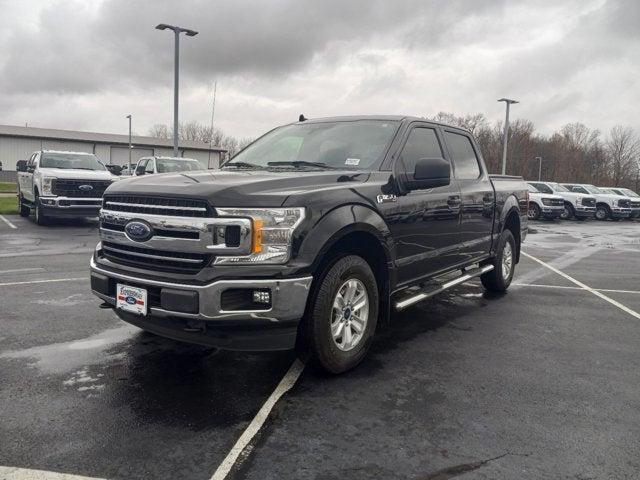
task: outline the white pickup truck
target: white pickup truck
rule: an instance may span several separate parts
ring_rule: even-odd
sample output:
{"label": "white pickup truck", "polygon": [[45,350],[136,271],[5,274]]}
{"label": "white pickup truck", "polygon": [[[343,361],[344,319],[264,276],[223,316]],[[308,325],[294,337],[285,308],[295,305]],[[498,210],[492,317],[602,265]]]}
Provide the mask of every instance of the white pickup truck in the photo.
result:
{"label": "white pickup truck", "polygon": [[171,157],[153,156],[151,157],[141,157],[135,168],[134,172],[135,176],[162,173],[174,173],[186,171],[195,171],[205,169],[197,160],[184,157]]}
{"label": "white pickup truck", "polygon": [[104,190],[118,178],[110,173],[95,155],[89,153],[42,150],[33,153],[29,159],[17,161],[18,179],[18,198],[21,216],[26,217],[34,210],[36,223],[43,226],[50,217],[97,217],[101,207]]}
{"label": "white pickup truck", "polygon": [[539,187],[528,181],[529,196],[528,217],[531,220],[538,220],[543,217],[547,219],[551,219],[561,218],[562,215],[565,209],[565,201],[563,197],[555,194],[544,191]]}
{"label": "white pickup truck", "polygon": [[563,183],[563,185],[571,191],[577,193],[591,195],[596,198],[596,207],[595,218],[598,220],[608,220],[606,219],[618,220],[631,217],[631,200],[627,197],[622,197],[615,194],[604,192],[594,185],[588,184],[577,184]]}
{"label": "white pickup truck", "polygon": [[578,220],[583,220],[594,217],[596,209],[596,198],[591,195],[586,195],[582,193],[573,192],[558,183],[541,181],[531,181],[528,183],[542,193],[553,194],[560,196],[564,199],[564,209],[560,216],[561,219],[566,220],[574,218]]}

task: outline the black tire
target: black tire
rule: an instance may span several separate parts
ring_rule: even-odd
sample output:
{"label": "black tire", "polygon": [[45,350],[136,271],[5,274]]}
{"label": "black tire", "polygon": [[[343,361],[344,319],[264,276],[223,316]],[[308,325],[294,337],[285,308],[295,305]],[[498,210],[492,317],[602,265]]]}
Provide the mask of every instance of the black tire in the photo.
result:
{"label": "black tire", "polygon": [[[335,374],[342,373],[354,368],[363,360],[370,346],[376,328],[378,313],[379,298],[378,289],[375,277],[368,263],[361,257],[354,255],[350,255],[341,258],[327,268],[320,278],[319,283],[312,291],[312,295],[302,327],[304,340],[299,346],[299,354],[304,358],[309,358],[325,371]],[[332,320],[334,320],[334,303],[339,292],[347,282],[356,279],[366,290],[368,302],[368,315],[362,332],[358,340],[352,348],[346,351],[340,348],[332,333]],[[343,327],[343,343],[347,328],[352,332],[350,324]],[[343,314],[342,318],[347,318],[359,310],[354,309],[349,315]]]}
{"label": "black tire", "polygon": [[42,226],[47,224],[48,223],[48,219],[44,214],[43,209],[39,200],[39,195],[36,193],[34,200],[35,208],[34,207],[35,215],[35,223]]}
{"label": "black tire", "polygon": [[[503,292],[507,290],[513,278],[515,268],[516,250],[516,243],[511,230],[504,230],[501,235],[499,241],[496,256],[488,263],[493,265],[494,269],[486,273],[481,276],[481,281],[486,290],[494,292]],[[511,259],[509,272],[505,276],[503,268],[503,257],[505,253],[506,245],[510,246],[510,252]]]}
{"label": "black tire", "polygon": [[568,203],[564,203],[564,209],[560,217],[560,218],[564,220],[568,220],[575,217],[575,211],[572,205]]}
{"label": "black tire", "polygon": [[542,212],[540,208],[536,203],[532,202],[530,202],[528,212],[528,218],[531,220],[539,220],[542,214]]}
{"label": "black tire", "polygon": [[24,204],[24,199],[21,193],[19,191],[18,193],[19,211],[19,215],[22,217],[29,217],[31,210],[29,206]]}
{"label": "black tire", "polygon": [[607,204],[600,204],[602,205],[597,205],[595,215],[596,220],[605,221],[611,218],[611,211]]}

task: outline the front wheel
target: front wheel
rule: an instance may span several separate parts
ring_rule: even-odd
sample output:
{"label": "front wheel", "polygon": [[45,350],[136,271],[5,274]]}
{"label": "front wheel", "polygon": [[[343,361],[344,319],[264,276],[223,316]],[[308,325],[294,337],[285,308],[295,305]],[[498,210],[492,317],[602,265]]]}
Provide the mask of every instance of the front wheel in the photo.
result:
{"label": "front wheel", "polygon": [[604,205],[600,205],[596,207],[595,217],[597,220],[604,221],[610,218],[611,218],[611,212],[608,206]]}
{"label": "front wheel", "polygon": [[481,281],[486,290],[496,292],[503,292],[507,290],[513,278],[515,266],[516,243],[511,230],[504,230],[500,237],[496,254],[494,258],[489,263],[493,265],[494,269],[486,273],[481,276]]}
{"label": "front wheel", "polygon": [[368,263],[360,256],[350,255],[340,259],[329,268],[321,279],[309,306],[307,317],[304,321],[308,344],[303,347],[309,350],[312,358],[324,370],[336,374],[350,370],[359,364],[365,356],[370,346],[377,323],[379,298],[376,279]]}
{"label": "front wheel", "polygon": [[47,223],[47,217],[44,215],[42,206],[40,200],[39,202],[39,197],[36,193],[34,201],[35,205],[35,220],[36,224],[41,225],[46,225]]}
{"label": "front wheel", "polygon": [[531,220],[538,220],[541,216],[542,213],[540,207],[535,203],[530,203],[528,210],[528,218]]}
{"label": "front wheel", "polygon": [[575,213],[572,205],[565,203],[564,206],[563,210],[561,214],[560,218],[564,220],[568,220],[574,217]]}

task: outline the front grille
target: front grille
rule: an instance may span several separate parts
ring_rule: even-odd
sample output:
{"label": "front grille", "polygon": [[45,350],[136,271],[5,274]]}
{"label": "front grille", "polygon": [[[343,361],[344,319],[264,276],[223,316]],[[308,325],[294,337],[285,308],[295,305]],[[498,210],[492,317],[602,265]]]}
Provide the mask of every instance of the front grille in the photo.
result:
{"label": "front grille", "polygon": [[102,247],[105,257],[113,262],[141,268],[151,270],[180,273],[197,273],[211,261],[211,255],[195,253],[189,253],[159,250],[138,247],[108,242],[103,242]]}
{"label": "front grille", "polygon": [[595,207],[596,205],[596,199],[594,198],[582,198],[581,202],[582,206],[589,207]]}
{"label": "front grille", "polygon": [[630,207],[635,209],[636,208],[640,208],[640,201],[633,201],[630,203]]}
{"label": "front grille", "polygon": [[78,198],[100,198],[103,196],[104,192],[111,182],[107,180],[86,180],[64,179],[52,179],[52,195],[63,196]]}
{"label": "front grille", "polygon": [[213,216],[213,211],[206,201],[190,199],[147,196],[117,195],[105,195],[103,203],[103,207],[107,210],[135,213],[172,216],[183,217],[202,217],[204,218]]}
{"label": "front grille", "polygon": [[630,200],[624,199],[618,201],[618,206],[621,208],[630,208]]}
{"label": "front grille", "polygon": [[563,199],[543,198],[542,201],[544,205],[549,206],[562,206],[564,205],[564,201]]}
{"label": "front grille", "polygon": [[[154,228],[154,236],[159,236],[164,237],[186,239],[199,240],[199,233],[196,231],[190,231],[167,229]],[[119,224],[102,221],[100,223],[100,228],[106,230],[121,232],[125,232],[125,224]]]}

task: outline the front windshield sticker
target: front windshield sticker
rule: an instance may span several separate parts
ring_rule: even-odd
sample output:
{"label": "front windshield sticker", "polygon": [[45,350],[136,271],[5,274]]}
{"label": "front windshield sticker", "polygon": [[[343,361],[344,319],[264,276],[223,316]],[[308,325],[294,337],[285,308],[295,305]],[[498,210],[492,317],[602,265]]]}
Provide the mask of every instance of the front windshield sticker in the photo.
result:
{"label": "front windshield sticker", "polygon": [[345,162],[346,165],[350,165],[355,166],[359,165],[360,161],[360,159],[358,158],[347,158]]}

